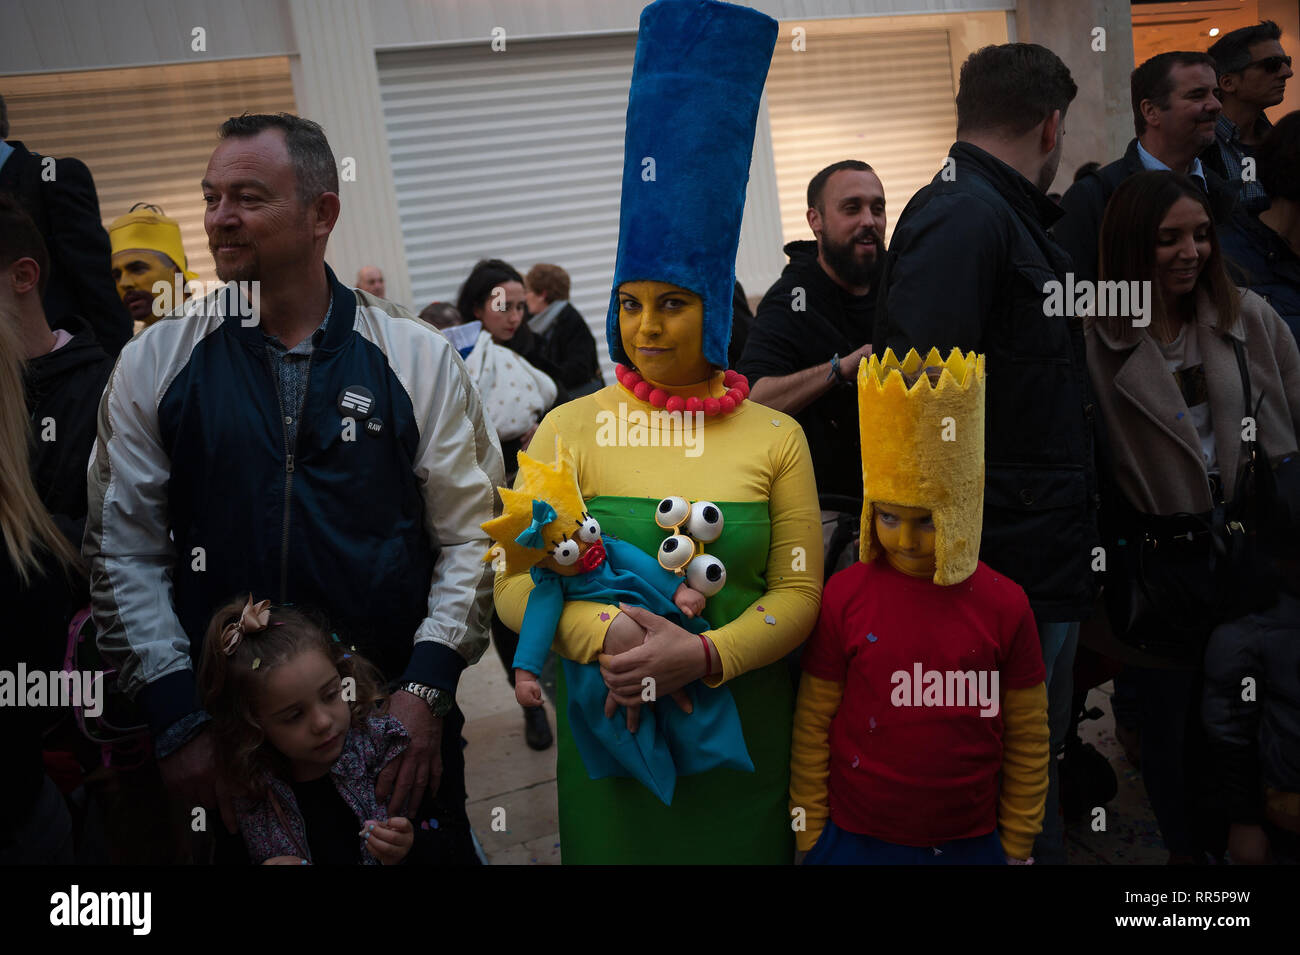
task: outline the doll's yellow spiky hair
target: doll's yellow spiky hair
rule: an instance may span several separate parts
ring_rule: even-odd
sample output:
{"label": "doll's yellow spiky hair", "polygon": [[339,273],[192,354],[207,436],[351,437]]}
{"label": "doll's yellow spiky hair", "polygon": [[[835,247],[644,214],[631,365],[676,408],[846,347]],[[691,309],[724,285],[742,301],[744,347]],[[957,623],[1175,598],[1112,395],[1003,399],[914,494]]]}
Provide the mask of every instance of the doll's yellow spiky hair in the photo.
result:
{"label": "doll's yellow spiky hair", "polygon": [[[518,453],[519,469],[514,488],[499,488],[503,504],[503,514],[481,525],[495,543],[484,559],[493,560],[503,552],[505,559],[505,572],[512,574],[527,570],[547,556],[554,543],[577,530],[585,511],[585,505],[570,457],[556,436],[554,465],[543,463],[523,452]],[[526,547],[517,542],[517,538],[533,527],[535,516],[534,501],[545,502],[554,512],[554,518],[540,527],[544,548]]]}
{"label": "doll's yellow spiky hair", "polygon": [[874,503],[930,509],[935,527],[936,584],[949,585],[961,582],[974,572],[978,559],[983,511],[984,467],[985,356],[953,348],[945,361],[935,348],[923,359],[912,349],[900,362],[891,349],[860,364],[858,380],[859,415],[864,485],[860,554],[863,561],[873,561],[882,551],[874,530]]}

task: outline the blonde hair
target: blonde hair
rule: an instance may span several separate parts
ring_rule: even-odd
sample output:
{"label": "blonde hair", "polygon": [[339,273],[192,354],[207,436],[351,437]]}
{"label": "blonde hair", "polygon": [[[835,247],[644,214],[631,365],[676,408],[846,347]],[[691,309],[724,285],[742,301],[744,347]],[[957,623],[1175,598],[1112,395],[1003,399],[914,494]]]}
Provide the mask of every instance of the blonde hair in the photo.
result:
{"label": "blonde hair", "polygon": [[38,496],[29,471],[29,451],[30,433],[23,381],[23,359],[16,330],[17,320],[6,311],[0,313],[0,531],[9,560],[22,584],[28,584],[33,571],[39,569],[41,552],[49,552],[67,569],[80,567],[79,556],[57,528]]}
{"label": "blonde hair", "polygon": [[[503,559],[506,574],[522,573],[547,558],[554,544],[570,536],[582,524],[586,509],[572,459],[556,436],[554,464],[543,463],[524,452],[518,454],[519,468],[515,488],[498,488],[503,505],[503,514],[481,525],[495,543],[483,560]],[[544,539],[550,547],[526,547],[516,541],[532,525],[535,501],[548,503],[554,510],[554,516],[543,528]]]}

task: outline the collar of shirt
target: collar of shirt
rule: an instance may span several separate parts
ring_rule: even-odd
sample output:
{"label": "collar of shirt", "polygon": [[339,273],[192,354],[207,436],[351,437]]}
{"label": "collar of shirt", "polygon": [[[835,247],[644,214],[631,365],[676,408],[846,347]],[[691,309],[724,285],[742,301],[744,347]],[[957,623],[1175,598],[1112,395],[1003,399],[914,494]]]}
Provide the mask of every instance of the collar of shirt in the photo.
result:
{"label": "collar of shirt", "polygon": [[314,348],[323,337],[327,326],[332,314],[334,299],[331,291],[330,301],[325,315],[318,329],[291,349],[287,349],[277,337],[263,332],[264,340],[268,346],[289,355],[310,355]]}
{"label": "collar of shirt", "polygon": [[2,168],[9,157],[14,151],[14,148],[4,141],[0,139],[0,168]]}
{"label": "collar of shirt", "polygon": [[[1216,133],[1220,140],[1239,145],[1245,145],[1241,143],[1240,128],[1231,120],[1227,117],[1226,113],[1221,112],[1216,122]],[[1271,123],[1262,111],[1258,116],[1255,126],[1255,133],[1262,138],[1272,127]]]}
{"label": "collar of shirt", "polygon": [[[1147,151],[1139,140],[1137,146],[1138,154],[1144,168],[1148,170],[1159,170],[1172,171],[1169,167]],[[1199,180],[1202,187],[1208,192],[1208,188],[1200,158],[1195,157],[1186,175],[1192,176]]]}

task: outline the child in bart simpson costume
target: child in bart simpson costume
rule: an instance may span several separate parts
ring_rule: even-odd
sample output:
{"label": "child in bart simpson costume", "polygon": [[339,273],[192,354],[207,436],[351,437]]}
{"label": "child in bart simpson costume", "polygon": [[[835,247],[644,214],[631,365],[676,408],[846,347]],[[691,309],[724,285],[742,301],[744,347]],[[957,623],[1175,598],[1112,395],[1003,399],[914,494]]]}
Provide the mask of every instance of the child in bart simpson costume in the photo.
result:
{"label": "child in bart simpson costume", "polygon": [[860,562],[834,576],[825,588],[818,626],[805,647],[795,719],[791,766],[791,811],[806,816],[806,828],[795,837],[807,864],[996,864],[1027,861],[1042,823],[1049,744],[1043,664],[1034,619],[1022,588],[978,561],[983,506],[984,357],[952,350],[946,361],[933,349],[924,361],[912,350],[900,363],[891,351],[862,365],[858,380],[864,483]]}
{"label": "child in bart simpson costume", "polygon": [[[482,525],[496,543],[487,557],[503,562],[507,574],[529,570],[535,586],[529,595],[514,661],[516,698],[522,706],[541,706],[541,689],[537,678],[551,646],[566,599],[632,603],[660,615],[697,634],[710,628],[700,615],[707,596],[630,543],[602,535],[599,522],[587,512],[572,465],[556,437],[555,466],[547,466],[521,451],[516,488],[501,488],[503,514]],[[639,721],[629,714],[627,732],[606,708],[608,692],[595,663],[581,665],[563,659],[568,694],[568,714],[575,742],[591,779],[631,775],[670,806],[677,776],[704,772],[722,766],[753,772],[734,702],[726,687],[711,688],[698,682],[674,695],[678,703],[657,708],[653,718]],[[612,629],[631,620],[621,614],[610,624]]]}
{"label": "child in bart simpson costume", "polygon": [[[795,848],[788,807],[790,732],[795,694],[786,657],[804,642],[816,621],[822,578],[822,538],[815,480],[806,440],[795,419],[748,401],[744,378],[726,370],[737,246],[760,97],[778,32],[777,22],[753,9],[709,0],[656,0],[641,16],[626,124],[619,245],[605,334],[619,382],[552,410],[540,424],[531,448],[541,458],[561,435],[588,510],[605,531],[651,555],[665,538],[656,510],[666,495],[714,503],[725,515],[725,531],[708,549],[726,568],[726,586],[706,602],[709,629],[697,635],[638,607],[590,600],[567,600],[553,642],[557,655],[581,665],[600,660],[602,678],[624,701],[633,699],[645,675],[655,678],[660,698],[699,679],[709,687],[727,686],[736,706],[753,773],[724,767],[678,776],[671,807],[631,778],[590,779],[575,743],[579,731],[568,718],[566,669],[557,674],[557,786],[561,851],[564,864],[790,864]],[[496,609],[507,626],[520,629],[534,582],[528,573],[496,575]],[[620,641],[611,624],[626,612],[645,633],[631,647]],[[684,443],[682,429],[689,422],[693,441]]]}

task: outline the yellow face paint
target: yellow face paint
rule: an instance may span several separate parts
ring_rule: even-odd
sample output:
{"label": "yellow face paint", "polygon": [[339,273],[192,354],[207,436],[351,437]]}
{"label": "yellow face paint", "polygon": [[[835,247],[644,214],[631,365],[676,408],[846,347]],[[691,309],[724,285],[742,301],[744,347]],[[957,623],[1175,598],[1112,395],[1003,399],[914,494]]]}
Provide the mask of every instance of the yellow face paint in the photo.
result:
{"label": "yellow face paint", "polygon": [[935,531],[931,511],[925,508],[905,507],[878,502],[875,506],[875,532],[888,561],[894,568],[907,575],[926,579],[933,578],[936,566],[935,549]]}
{"label": "yellow face paint", "polygon": [[[111,258],[112,274],[119,296],[130,312],[133,320],[149,324],[158,319],[153,310],[155,295],[153,290],[155,283],[161,282],[173,287],[177,279],[177,270],[167,257],[151,250],[129,249],[114,253]],[[179,280],[184,284],[184,279],[182,275]]]}
{"label": "yellow face paint", "polygon": [[636,370],[645,378],[657,384],[680,386],[693,384],[707,380],[713,370],[702,352],[704,307],[702,299],[696,294],[667,283],[655,281],[636,281],[623,283],[619,288],[619,325],[623,348]]}

